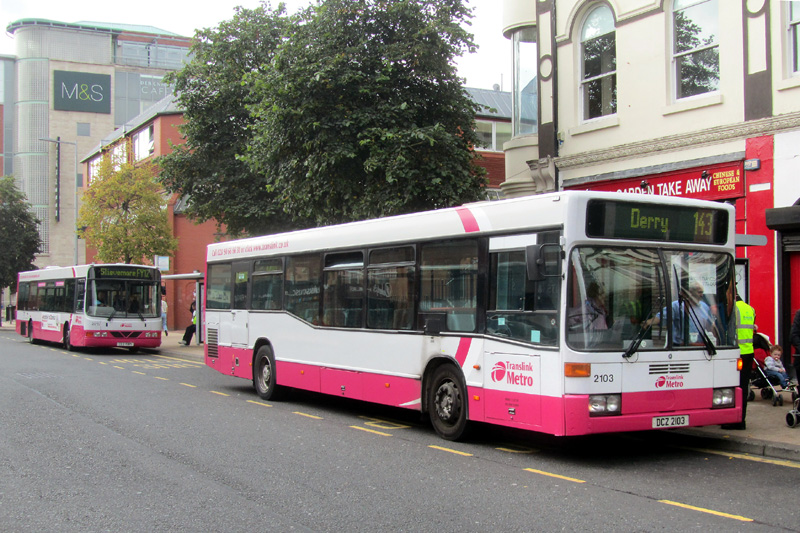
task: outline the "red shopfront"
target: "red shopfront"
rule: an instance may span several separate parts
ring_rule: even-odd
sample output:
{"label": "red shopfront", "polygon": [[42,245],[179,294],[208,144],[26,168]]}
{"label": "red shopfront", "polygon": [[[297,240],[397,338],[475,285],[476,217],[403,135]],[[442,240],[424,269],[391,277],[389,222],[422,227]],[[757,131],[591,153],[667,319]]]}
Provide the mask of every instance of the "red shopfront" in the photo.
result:
{"label": "red shopfront", "polygon": [[[765,209],[772,207],[772,158],[770,149],[768,158],[759,159],[760,169],[744,171],[744,160],[711,164],[680,170],[621,179],[583,183],[577,186],[568,186],[564,188],[691,198],[732,203],[736,209],[736,233],[767,236],[767,246],[737,247],[737,283],[744,299],[750,302],[756,310],[759,330],[769,336],[771,341],[775,341],[775,277],[774,232],[767,229],[764,214]],[[752,151],[762,156],[765,146],[748,142],[748,157]]]}

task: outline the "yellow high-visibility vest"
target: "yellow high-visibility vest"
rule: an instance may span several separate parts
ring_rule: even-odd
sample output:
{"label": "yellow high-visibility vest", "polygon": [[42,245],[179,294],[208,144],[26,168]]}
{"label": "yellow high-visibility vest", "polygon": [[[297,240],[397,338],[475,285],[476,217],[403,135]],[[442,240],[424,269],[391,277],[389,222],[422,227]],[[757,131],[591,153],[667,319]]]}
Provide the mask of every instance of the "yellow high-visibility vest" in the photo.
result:
{"label": "yellow high-visibility vest", "polygon": [[754,349],[753,342],[755,330],[755,309],[743,301],[736,301],[737,328],[737,338],[740,349],[740,353],[743,355],[754,353]]}

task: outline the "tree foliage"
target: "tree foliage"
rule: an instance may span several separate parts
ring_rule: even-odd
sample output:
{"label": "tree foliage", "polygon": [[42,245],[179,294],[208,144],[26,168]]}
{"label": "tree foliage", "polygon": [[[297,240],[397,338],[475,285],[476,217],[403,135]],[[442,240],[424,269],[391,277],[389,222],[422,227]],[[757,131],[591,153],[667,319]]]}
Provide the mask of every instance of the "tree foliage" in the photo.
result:
{"label": "tree foliage", "polygon": [[193,60],[181,70],[169,74],[164,80],[174,85],[178,103],[184,112],[185,123],[181,131],[186,139],[186,144],[174,147],[174,152],[161,158],[159,162],[162,169],[160,179],[168,191],[189,195],[188,215],[203,221],[214,219],[220,225],[225,224],[228,232],[235,235],[243,232],[262,233],[284,222],[263,175],[254,172],[237,157],[245,152],[251,136],[248,128],[253,122],[246,105],[254,103],[251,88],[244,81],[245,74],[269,64],[290,22],[282,4],[275,10],[266,4],[254,9],[237,8],[233,18],[220,24],[217,28],[197,31],[192,49]]}
{"label": "tree foliage", "polygon": [[0,256],[0,290],[9,287],[15,287],[18,272],[36,269],[34,263],[35,255],[41,251],[41,240],[38,229],[39,221],[32,212],[25,196],[16,186],[13,176],[5,176],[0,181],[0,248],[3,252]]}
{"label": "tree foliage", "polygon": [[481,198],[485,172],[475,164],[477,139],[474,128],[476,106],[466,94],[453,62],[455,57],[474,49],[473,37],[462,28],[471,15],[461,0],[328,0],[301,13],[301,20],[278,50],[271,68],[250,74],[256,96],[250,108],[254,118],[252,143],[246,159],[254,172],[267,176],[268,189],[276,194],[285,211],[298,223],[308,220],[320,225],[449,206]]}
{"label": "tree foliage", "polygon": [[199,32],[192,62],[172,77],[179,103],[184,108],[186,145],[161,161],[163,181],[169,190],[189,194],[189,213],[203,220],[213,218],[226,225],[229,233],[260,233],[418,211],[476,200],[483,196],[484,172],[476,163],[474,121],[477,107],[464,91],[454,65],[454,58],[475,49],[471,34],[463,29],[472,15],[461,0],[324,0],[294,16],[286,16],[282,4],[274,11],[266,4],[255,10],[238,10],[236,16],[216,29]]}
{"label": "tree foliage", "polygon": [[88,245],[97,249],[97,257],[100,262],[150,263],[155,255],[173,255],[178,243],[172,234],[168,219],[166,205],[159,186],[153,179],[153,168],[149,166],[135,166],[129,163],[115,164],[111,157],[104,157],[100,164],[96,175],[83,196],[78,225],[81,229],[79,233],[86,240]]}

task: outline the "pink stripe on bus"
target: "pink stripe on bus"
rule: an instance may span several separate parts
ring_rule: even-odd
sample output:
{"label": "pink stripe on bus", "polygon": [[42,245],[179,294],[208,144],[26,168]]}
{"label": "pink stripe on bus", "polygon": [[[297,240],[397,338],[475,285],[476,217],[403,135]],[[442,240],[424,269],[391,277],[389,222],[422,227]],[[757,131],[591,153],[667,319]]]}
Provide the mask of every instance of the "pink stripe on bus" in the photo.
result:
{"label": "pink stripe on bus", "polygon": [[458,347],[455,356],[457,361],[462,368],[467,357],[471,344],[472,339],[468,337],[465,337],[460,339]]}
{"label": "pink stripe on bus", "polygon": [[461,219],[462,224],[464,229],[467,233],[476,232],[480,230],[479,225],[477,221],[472,213],[469,209],[464,207],[456,208],[456,211]]}

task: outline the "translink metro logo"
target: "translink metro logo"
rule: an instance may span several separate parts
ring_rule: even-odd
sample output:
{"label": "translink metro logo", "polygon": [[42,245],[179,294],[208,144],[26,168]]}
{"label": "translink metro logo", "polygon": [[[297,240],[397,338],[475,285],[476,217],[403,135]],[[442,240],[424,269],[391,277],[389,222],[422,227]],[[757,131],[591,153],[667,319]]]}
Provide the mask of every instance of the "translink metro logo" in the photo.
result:
{"label": "translink metro logo", "polygon": [[534,385],[533,376],[527,374],[533,373],[533,365],[529,363],[517,363],[498,361],[494,366],[491,373],[492,382],[503,382],[514,385],[520,385],[530,387]]}

